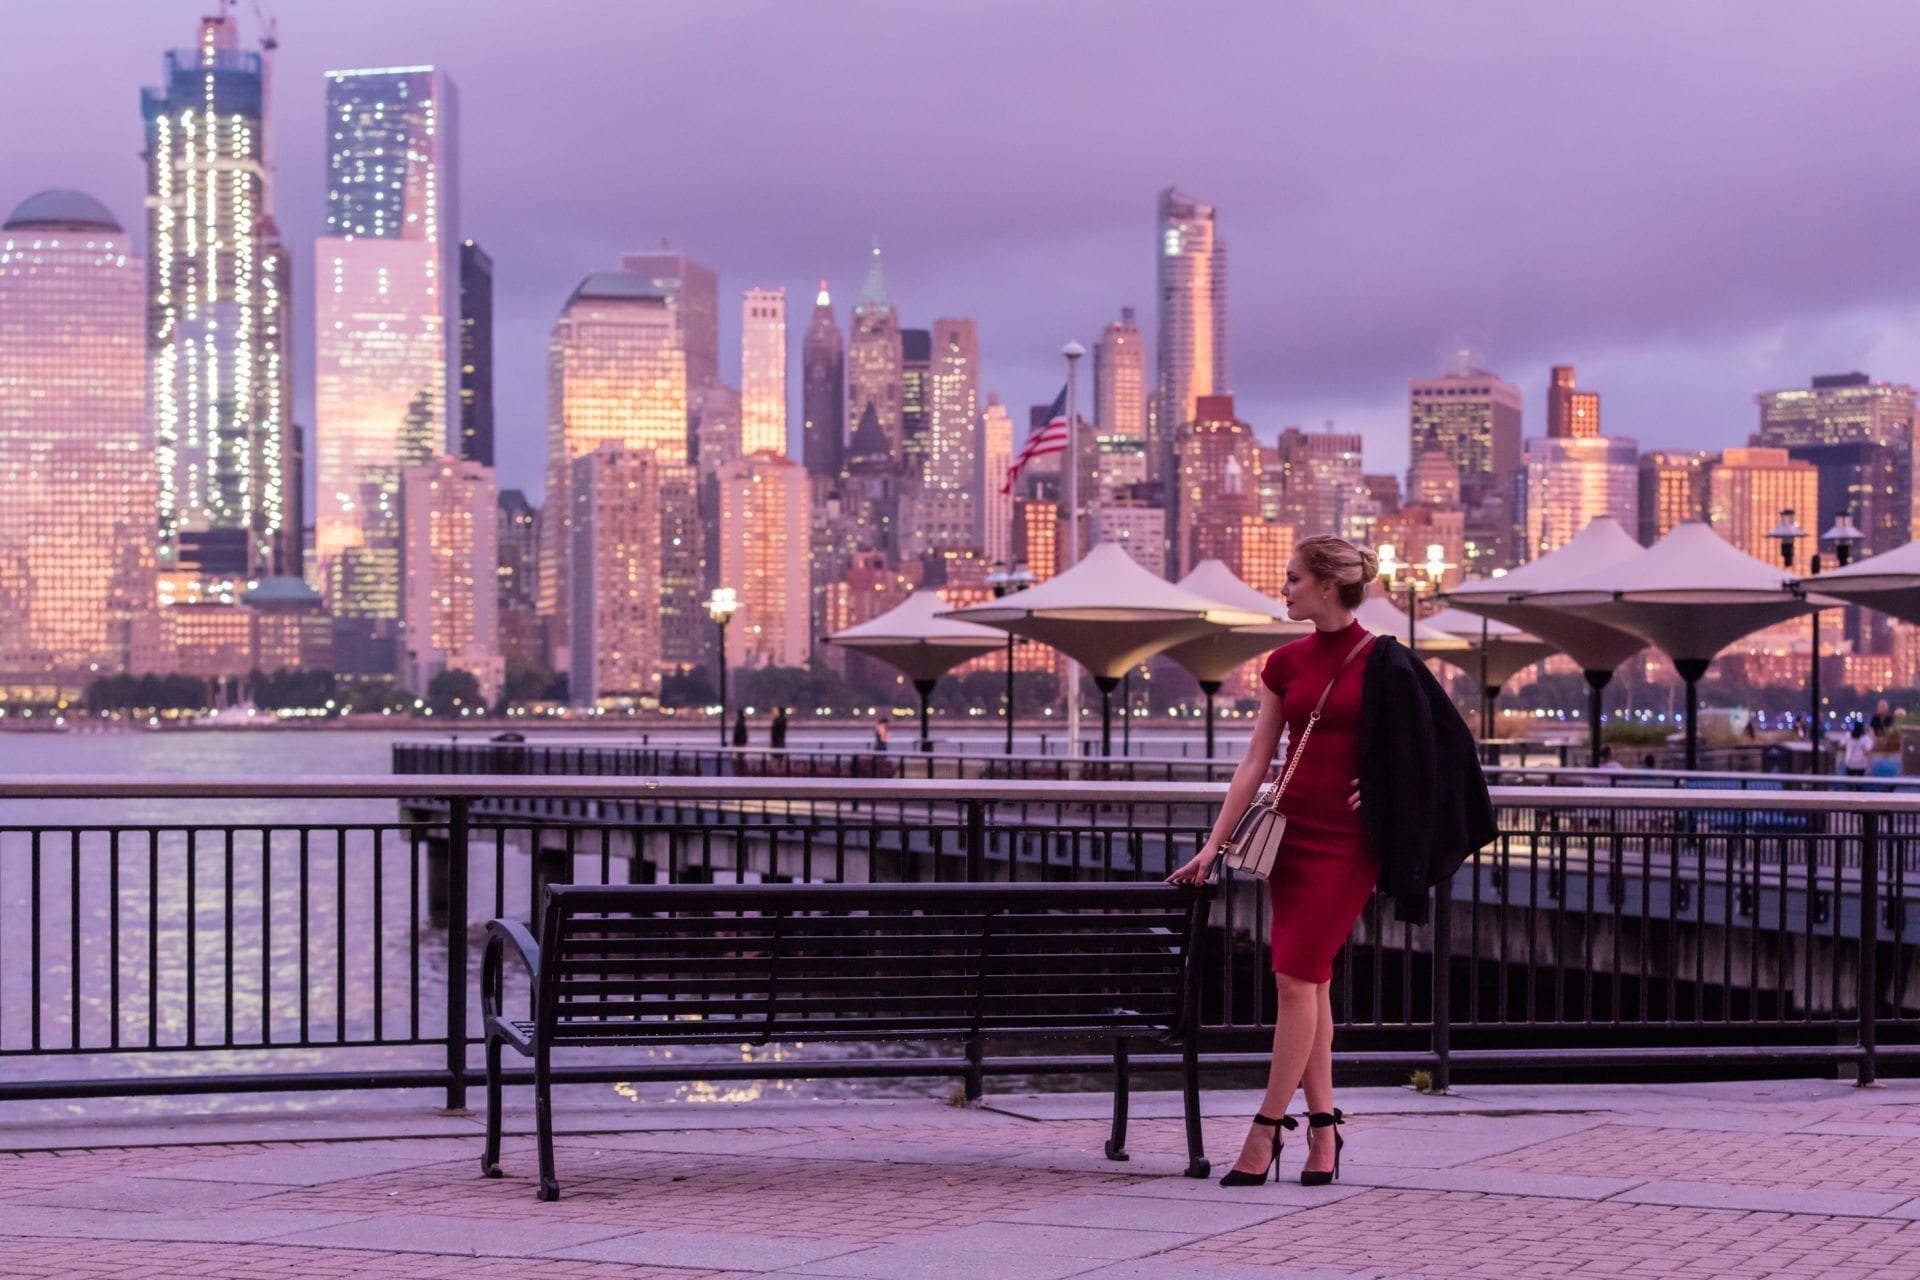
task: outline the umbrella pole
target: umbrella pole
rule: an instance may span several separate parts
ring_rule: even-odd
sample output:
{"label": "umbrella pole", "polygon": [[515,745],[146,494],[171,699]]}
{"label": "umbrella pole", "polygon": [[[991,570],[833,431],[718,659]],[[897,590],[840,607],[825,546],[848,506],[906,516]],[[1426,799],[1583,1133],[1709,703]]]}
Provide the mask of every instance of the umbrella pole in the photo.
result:
{"label": "umbrella pole", "polygon": [[1488,650],[1489,644],[1489,620],[1483,616],[1481,642],[1479,654],[1480,682],[1483,692],[1481,723],[1481,736],[1483,741],[1492,738],[1493,701],[1498,689],[1490,687]]}
{"label": "umbrella pole", "polygon": [[1010,757],[1014,752],[1015,716],[1014,672],[1014,635],[1009,631],[1007,643],[1005,710],[1006,721],[1005,752]]}
{"label": "umbrella pole", "polygon": [[938,681],[931,679],[915,679],[914,684],[920,700],[920,737],[919,750],[924,753],[929,753],[933,750],[930,735],[930,697]]}
{"label": "umbrella pole", "polygon": [[1590,767],[1599,767],[1602,747],[1602,691],[1610,683],[1613,673],[1609,670],[1588,670],[1582,672],[1589,687]]}
{"label": "umbrella pole", "polygon": [[1698,749],[1698,683],[1710,665],[1710,659],[1675,660],[1674,664],[1686,685],[1685,767],[1689,772],[1697,769]]}
{"label": "umbrella pole", "polygon": [[1112,734],[1112,693],[1119,683],[1118,678],[1107,676],[1097,676],[1094,680],[1102,695],[1102,720],[1101,753],[1103,757],[1111,756]]}
{"label": "umbrella pole", "polygon": [[1222,683],[1217,680],[1204,680],[1199,682],[1205,701],[1205,755],[1209,762],[1213,759],[1215,751],[1215,697]]}
{"label": "umbrella pole", "polygon": [[1123,745],[1123,755],[1130,756],[1131,746],[1131,725],[1133,717],[1131,702],[1131,667],[1123,678],[1122,685]]}

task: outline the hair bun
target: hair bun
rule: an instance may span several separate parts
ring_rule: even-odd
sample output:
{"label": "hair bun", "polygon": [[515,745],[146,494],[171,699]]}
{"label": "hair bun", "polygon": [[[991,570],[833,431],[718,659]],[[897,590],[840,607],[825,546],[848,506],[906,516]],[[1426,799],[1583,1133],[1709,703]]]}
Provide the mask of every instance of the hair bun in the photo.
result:
{"label": "hair bun", "polygon": [[1378,556],[1371,548],[1357,547],[1360,563],[1360,580],[1363,584],[1375,580],[1378,576]]}

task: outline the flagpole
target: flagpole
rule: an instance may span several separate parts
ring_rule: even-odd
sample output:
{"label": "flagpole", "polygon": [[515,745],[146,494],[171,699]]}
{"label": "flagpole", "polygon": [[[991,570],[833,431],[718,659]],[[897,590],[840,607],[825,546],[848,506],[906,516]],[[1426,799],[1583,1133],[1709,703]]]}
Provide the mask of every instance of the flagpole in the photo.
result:
{"label": "flagpole", "polygon": [[[1080,545],[1078,439],[1076,398],[1078,361],[1085,353],[1085,348],[1076,341],[1070,341],[1061,349],[1067,365],[1066,409],[1068,441],[1067,454],[1067,544],[1066,567],[1070,569],[1078,563]],[[1080,728],[1079,664],[1069,657],[1066,663],[1066,681],[1069,758],[1077,758],[1081,755]]]}

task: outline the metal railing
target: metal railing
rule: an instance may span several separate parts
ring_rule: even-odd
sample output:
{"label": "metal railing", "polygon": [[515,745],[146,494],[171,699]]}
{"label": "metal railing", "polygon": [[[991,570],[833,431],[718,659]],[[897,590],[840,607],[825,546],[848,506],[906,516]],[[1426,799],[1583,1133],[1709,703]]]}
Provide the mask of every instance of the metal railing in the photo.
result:
{"label": "metal railing", "polygon": [[[1017,755],[912,750],[875,751],[870,748],[742,748],[642,742],[536,741],[425,741],[395,742],[391,753],[393,772],[399,775],[802,778],[821,777],[924,780],[951,779],[1062,781],[1080,778],[1151,782],[1225,781],[1239,764],[1239,756],[1192,757]],[[1495,763],[1482,762],[1490,782],[1508,785],[1639,787],[1697,787],[1739,790],[1920,789],[1920,778],[1854,777],[1787,772],[1719,772],[1665,768],[1591,768],[1560,764]]]}
{"label": "metal railing", "polygon": [[[486,778],[435,776],[257,780],[37,778],[0,782],[0,1098],[434,1086],[456,1107],[475,1078],[472,933],[492,915],[528,920],[544,883],[1156,879],[1197,849],[1223,789],[1217,784],[738,779]],[[1909,904],[1920,875],[1920,798],[1895,794],[1497,788],[1500,835],[1437,894],[1430,924],[1402,926],[1379,898],[1360,917],[1332,983],[1344,1063],[1376,1069],[1429,1068],[1443,1087],[1454,1067],[1483,1071],[1709,1065],[1778,1070],[1845,1064],[1870,1081],[1883,1061],[1920,1062],[1920,961]],[[1221,887],[1210,928],[1204,1047],[1214,1065],[1262,1062],[1272,1017],[1266,887],[1242,880]],[[745,1063],[718,1059],[583,1071],[580,1080],[836,1074],[833,1065]],[[1034,1072],[1096,1070],[1097,1054],[1034,1058]],[[875,1074],[868,1058],[841,1073]],[[911,1058],[886,1069],[912,1076]]]}
{"label": "metal railing", "polygon": [[1161,782],[1223,780],[1231,776],[1239,758],[1111,756],[1013,755],[952,751],[922,752],[907,746],[880,752],[869,747],[808,748],[718,747],[664,743],[520,742],[399,742],[391,748],[395,775],[442,774],[628,777],[848,778],[920,780],[955,779],[1057,781],[1089,777]]}

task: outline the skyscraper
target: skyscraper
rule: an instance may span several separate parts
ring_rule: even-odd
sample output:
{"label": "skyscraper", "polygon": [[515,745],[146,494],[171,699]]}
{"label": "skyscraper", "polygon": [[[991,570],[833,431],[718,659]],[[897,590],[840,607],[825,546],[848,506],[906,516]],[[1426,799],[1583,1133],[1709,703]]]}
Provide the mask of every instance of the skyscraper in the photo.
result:
{"label": "skyscraper", "polygon": [[835,317],[826,280],[821,280],[813,313],[803,341],[803,437],[802,454],[807,471],[818,478],[837,478],[843,470],[846,444],[846,390],[845,345]]}
{"label": "skyscraper", "polygon": [[393,645],[403,608],[400,579],[403,538],[399,491],[403,469],[466,446],[456,412],[461,384],[459,305],[461,259],[455,182],[456,108],[453,88],[443,72],[422,67],[327,72],[327,228],[315,245],[316,548],[324,591],[337,623],[336,652],[352,655],[350,669],[369,674],[395,670]]}
{"label": "skyscraper", "polygon": [[1115,436],[1144,441],[1147,437],[1147,373],[1145,347],[1132,307],[1123,307],[1119,319],[1107,324],[1094,348],[1094,417],[1100,434]]}
{"label": "skyscraper", "polygon": [[847,351],[847,422],[857,424],[870,407],[890,456],[897,464],[903,459],[903,347],[898,315],[888,295],[877,239],[860,301],[854,310],[851,337]]}
{"label": "skyscraper", "polygon": [[923,465],[930,446],[926,436],[933,343],[931,330],[910,328],[901,330],[902,363],[901,368],[901,453],[910,468],[917,474]]}
{"label": "skyscraper", "polygon": [[1639,459],[1640,483],[1638,540],[1649,547],[1681,523],[1707,519],[1706,476],[1713,455],[1706,452],[1676,451],[1653,451]]}
{"label": "skyscraper", "polygon": [[401,498],[405,534],[403,564],[404,675],[408,689],[424,694],[434,676],[447,671],[465,671],[474,676],[487,703],[497,699],[505,676],[500,644],[499,591],[498,500],[493,470],[480,462],[443,456],[403,470]]}
{"label": "skyscraper", "polygon": [[1489,372],[1470,367],[1463,359],[1454,371],[1431,379],[1412,379],[1409,383],[1410,456],[1417,458],[1431,436],[1460,472],[1463,500],[1473,505],[1490,493],[1505,493],[1521,462],[1522,398],[1519,389]]}
{"label": "skyscraper", "polygon": [[745,291],[742,308],[741,452],[787,453],[787,360],[785,288],[771,290],[755,289]]}
{"label": "skyscraper", "polygon": [[1158,301],[1156,427],[1160,438],[1150,442],[1150,465],[1153,479],[1166,478],[1173,442],[1183,427],[1196,419],[1198,397],[1226,393],[1226,245],[1218,236],[1215,208],[1169,187],[1159,194],[1156,231],[1156,270]]}
{"label": "skyscraper", "polygon": [[1552,438],[1591,438],[1601,434],[1599,393],[1575,389],[1575,370],[1571,365],[1552,366],[1547,396],[1547,437]]}
{"label": "skyscraper", "polygon": [[806,667],[811,651],[809,626],[810,596],[808,560],[808,484],[804,470],[782,454],[752,453],[722,468],[718,479],[721,497],[719,583],[736,591],[739,607],[729,629],[729,661],[747,667]]}
{"label": "skyscraper", "polygon": [[143,265],[113,214],[91,197],[75,191],[44,191],[19,204],[0,227],[0,698],[9,675],[49,676],[62,691],[75,695],[89,677],[125,670],[131,618],[154,605],[153,442],[147,415]]}
{"label": "skyscraper", "polygon": [[158,491],[159,562],[163,570],[185,573],[228,600],[241,580],[298,571],[301,551],[295,478],[287,291],[289,262],[272,219],[267,156],[266,68],[261,54],[240,49],[236,18],[227,12],[201,20],[196,46],[166,54],[163,85],[142,91],[148,216],[147,339]]}
{"label": "skyscraper", "polygon": [[703,481],[714,476],[722,466],[743,455],[743,398],[741,392],[731,387],[717,386],[708,389],[696,413],[695,446],[698,473]]}
{"label": "skyscraper", "polygon": [[459,273],[460,288],[458,456],[494,467],[492,261],[472,239],[461,242]]}
{"label": "skyscraper", "polygon": [[1640,472],[1635,441],[1629,438],[1562,436],[1530,439],[1525,446],[1526,481],[1525,486],[1524,544],[1520,549],[1521,559],[1532,560],[1561,548],[1598,516],[1612,516],[1627,530],[1639,529]]}
{"label": "skyscraper", "polygon": [[[1358,433],[1333,431],[1306,431],[1298,427],[1287,427],[1280,433],[1274,453],[1281,477],[1271,518],[1296,526],[1302,538],[1327,533],[1349,538],[1359,537],[1353,522],[1364,493],[1363,437]],[[1263,472],[1263,486],[1272,479]]]}
{"label": "skyscraper", "polygon": [[[654,279],[626,271],[589,274],[569,297],[550,335],[548,367],[549,408],[546,507],[542,524],[541,613],[555,621],[555,658],[574,652],[564,634],[570,616],[568,559],[574,542],[570,522],[577,508],[568,495],[574,461],[609,441],[652,454],[656,464],[645,473],[657,479],[662,465],[688,465],[686,356],[677,313]],[[658,528],[649,554],[664,554]]]}
{"label": "skyscraper", "polygon": [[1783,565],[1779,542],[1770,536],[1784,511],[1793,510],[1799,518],[1815,510],[1818,499],[1818,470],[1810,463],[1792,459],[1784,448],[1753,447],[1723,450],[1708,466],[1706,488],[1708,520],[1722,538],[1749,555],[1773,565]]}
{"label": "skyscraper", "polygon": [[1862,550],[1870,555],[1887,551],[1920,533],[1920,486],[1914,482],[1920,455],[1914,448],[1916,393],[1910,385],[1875,381],[1862,372],[1814,377],[1809,388],[1758,393],[1761,423],[1754,444],[1789,450],[1791,455],[1816,464],[1822,474],[1817,533],[1826,530],[1838,516],[1849,513],[1866,538]]}
{"label": "skyscraper", "polygon": [[679,320],[685,355],[685,380],[690,412],[697,407],[704,389],[719,384],[718,278],[713,270],[670,248],[657,251],[628,252],[621,256],[621,272],[641,277]]}
{"label": "skyscraper", "polygon": [[574,570],[570,602],[570,700],[577,706],[595,706],[604,700],[633,703],[658,693],[662,646],[662,599],[659,546],[662,523],[659,505],[661,483],[653,450],[628,447],[616,439],[604,439],[569,462],[569,561]]}
{"label": "skyscraper", "polygon": [[976,324],[971,319],[939,318],[933,324],[925,429],[926,449],[921,475],[927,487],[977,495],[980,485],[979,413],[980,409],[980,358]]}
{"label": "skyscraper", "polygon": [[1458,508],[1461,504],[1460,471],[1437,442],[1431,432],[1410,467],[1406,493],[1409,504],[1445,509]]}
{"label": "skyscraper", "polygon": [[1012,457],[1013,424],[1010,415],[996,393],[990,393],[981,418],[980,446],[983,459],[984,482],[980,491],[982,508],[982,544],[988,564],[1010,563],[1011,548],[1012,494],[1002,492]]}
{"label": "skyscraper", "polygon": [[1197,403],[1195,420],[1182,429],[1175,448],[1178,482],[1175,539],[1175,566],[1182,577],[1208,555],[1205,525],[1238,526],[1243,519],[1259,517],[1259,446],[1250,426],[1236,418],[1232,396],[1202,396]]}

